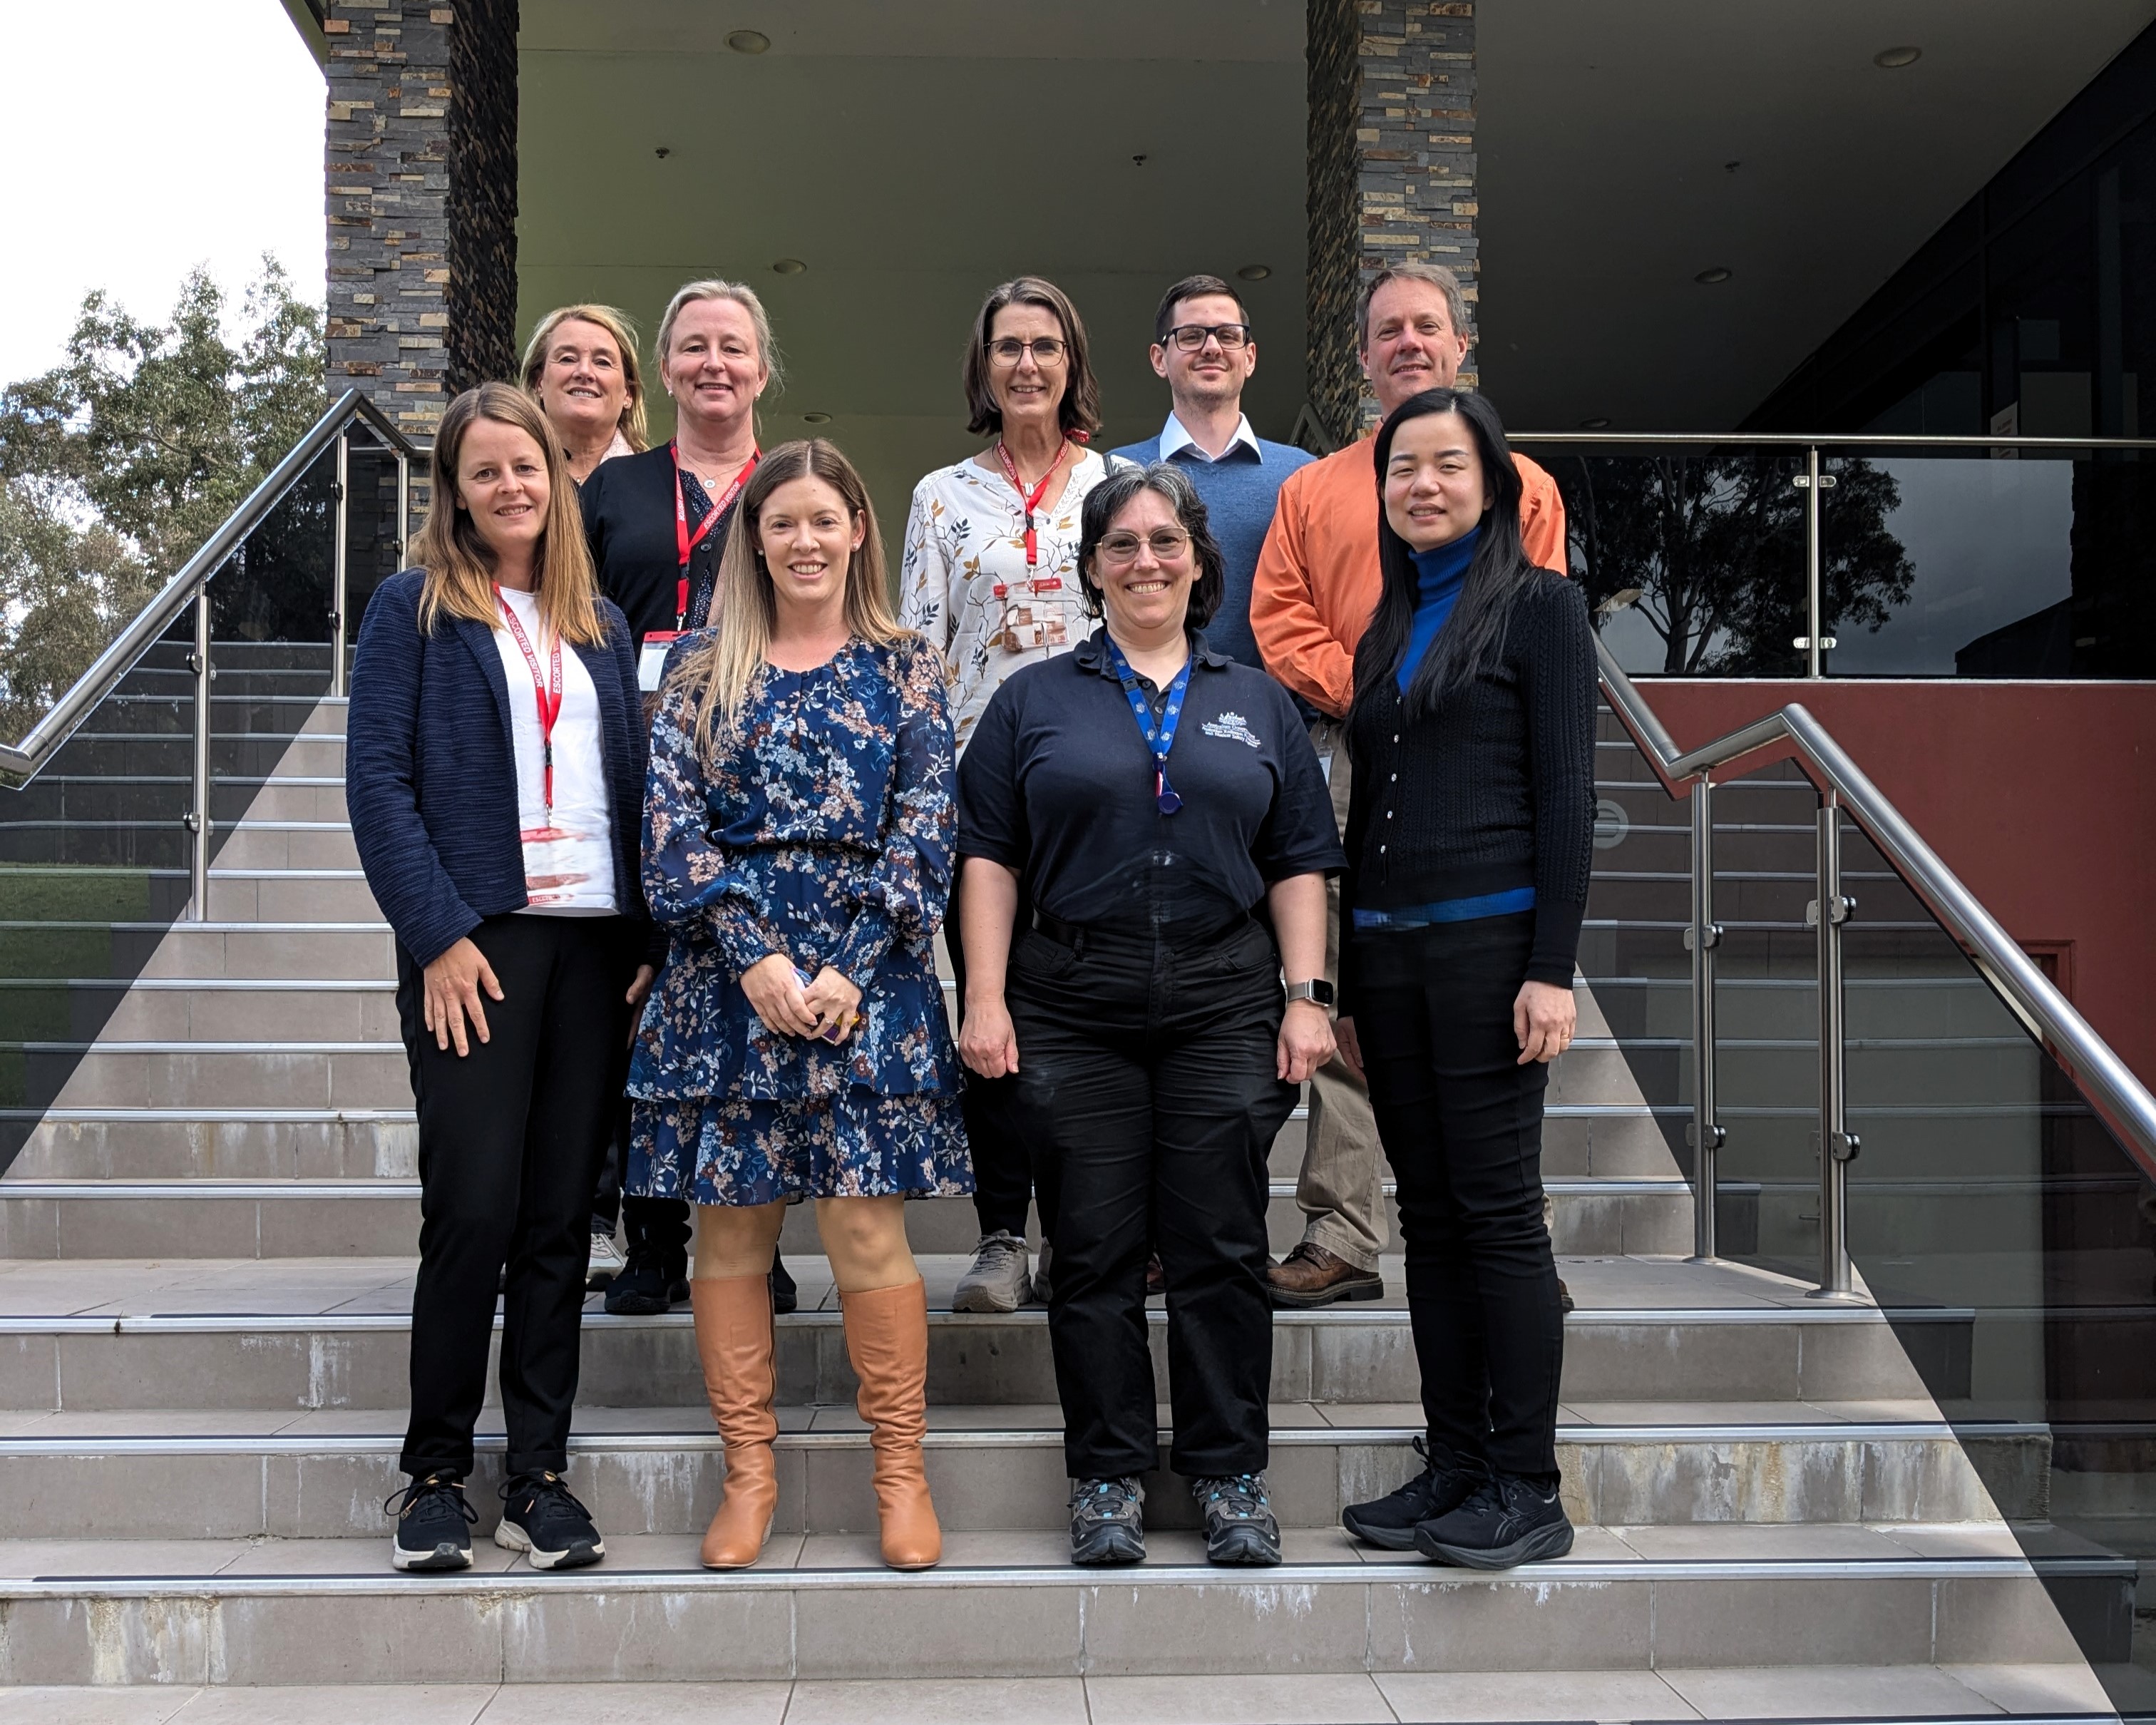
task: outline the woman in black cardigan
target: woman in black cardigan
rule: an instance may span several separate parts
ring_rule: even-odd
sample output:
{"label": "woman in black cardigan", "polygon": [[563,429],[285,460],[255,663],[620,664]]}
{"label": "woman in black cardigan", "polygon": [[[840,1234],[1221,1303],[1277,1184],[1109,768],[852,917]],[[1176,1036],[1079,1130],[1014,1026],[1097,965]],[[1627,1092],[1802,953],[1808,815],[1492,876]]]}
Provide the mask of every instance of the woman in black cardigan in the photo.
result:
{"label": "woman in black cardigan", "polygon": [[1389,1497],[1344,1512],[1348,1530],[1370,1543],[1483,1570],[1564,1555],[1573,1540],[1560,1499],[1554,1436],[1563,1343],[1559,1288],[1543,1208],[1539,1155],[1548,1065],[1573,1035],[1573,970],[1591,869],[1594,654],[1584,599],[1574,583],[1531,564],[1519,539],[1520,480],[1495,411],[1473,393],[1432,388],[1401,404],[1379,431],[1375,446],[1382,594],[1358,649],[1348,731],[1353,776],[1342,882],[1339,1045],[1366,1074],[1380,1137],[1398,1182],[1410,1316],[1426,1413],[1425,1471]]}
{"label": "woman in black cardigan", "polygon": [[434,505],[414,547],[418,566],[385,581],[367,608],[357,649],[348,716],[347,806],[365,875],[397,938],[398,1014],[417,1104],[423,1217],[411,1326],[411,1412],[400,1463],[413,1481],[397,1502],[393,1566],[424,1571],[469,1567],[473,1511],[465,1500],[500,1282],[505,1297],[501,1374],[509,1474],[495,1542],[546,1568],[596,1563],[605,1548],[587,1512],[562,1483],[578,1370],[590,1195],[625,1077],[629,1014],[651,985],[639,855],[646,747],[626,621],[595,589],[565,459],[546,418],[520,389],[490,382],[457,397],[444,414],[433,452]]}

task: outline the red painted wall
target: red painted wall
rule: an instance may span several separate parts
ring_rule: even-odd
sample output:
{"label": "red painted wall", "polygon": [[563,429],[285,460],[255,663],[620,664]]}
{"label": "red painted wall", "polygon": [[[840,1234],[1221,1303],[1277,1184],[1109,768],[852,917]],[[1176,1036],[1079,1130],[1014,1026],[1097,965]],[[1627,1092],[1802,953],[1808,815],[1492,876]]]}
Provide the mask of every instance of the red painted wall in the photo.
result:
{"label": "red painted wall", "polygon": [[1681,748],[1696,747],[1795,701],[1820,721],[2005,927],[2034,952],[2059,954],[2055,977],[2083,1014],[2144,1082],[2156,1085],[2156,684],[2082,682],[1647,680],[1636,685]]}

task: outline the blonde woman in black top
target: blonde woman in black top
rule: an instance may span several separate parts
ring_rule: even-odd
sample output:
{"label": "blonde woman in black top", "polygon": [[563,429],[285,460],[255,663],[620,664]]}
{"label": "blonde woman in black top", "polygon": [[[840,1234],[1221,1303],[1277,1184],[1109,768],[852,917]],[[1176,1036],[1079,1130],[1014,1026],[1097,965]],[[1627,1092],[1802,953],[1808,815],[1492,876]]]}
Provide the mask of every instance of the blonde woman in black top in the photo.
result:
{"label": "blonde woman in black top", "polygon": [[1396,408],[1376,439],[1382,593],[1357,655],[1348,735],[1353,773],[1342,884],[1339,1044],[1367,1076],[1380,1137],[1398,1181],[1409,1306],[1427,1424],[1425,1471],[1389,1497],[1344,1512],[1348,1531],[1373,1543],[1486,1570],[1564,1555],[1573,1536],[1561,1505],[1554,1435],[1563,1348],[1563,1309],[1543,1201],[1539,1153],[1548,1063],[1570,1043],[1575,1024],[1571,981],[1592,862],[1594,651],[1584,600],[1573,583],[1532,565],[1519,541],[1520,480],[1496,413],[1478,395],[1434,388]]}

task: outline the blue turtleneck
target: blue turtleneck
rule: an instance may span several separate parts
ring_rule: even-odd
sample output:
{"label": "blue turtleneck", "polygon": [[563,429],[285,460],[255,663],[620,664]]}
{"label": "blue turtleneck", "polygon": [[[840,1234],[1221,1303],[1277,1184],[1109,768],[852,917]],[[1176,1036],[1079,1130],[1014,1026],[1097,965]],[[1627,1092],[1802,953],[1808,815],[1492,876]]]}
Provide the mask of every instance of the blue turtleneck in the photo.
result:
{"label": "blue turtleneck", "polygon": [[1408,691],[1412,679],[1455,603],[1480,538],[1479,525],[1458,539],[1429,551],[1409,553],[1418,577],[1418,591],[1409,643],[1397,672],[1397,684],[1403,696]]}

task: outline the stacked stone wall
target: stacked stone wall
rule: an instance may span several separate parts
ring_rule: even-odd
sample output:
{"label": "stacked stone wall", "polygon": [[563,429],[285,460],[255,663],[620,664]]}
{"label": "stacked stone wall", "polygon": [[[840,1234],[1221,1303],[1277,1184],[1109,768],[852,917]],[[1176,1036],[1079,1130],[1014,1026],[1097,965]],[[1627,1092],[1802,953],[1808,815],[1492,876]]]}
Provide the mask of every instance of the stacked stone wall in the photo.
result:
{"label": "stacked stone wall", "polygon": [[[1372,422],[1375,411],[1356,359],[1355,306],[1363,284],[1389,264],[1411,259],[1447,264],[1461,276],[1472,318],[1476,293],[1476,67],[1474,0],[1307,0],[1309,208],[1308,228],[1307,358],[1311,407],[1330,436],[1342,439]],[[1471,351],[1460,380],[1471,388],[1476,377]]]}
{"label": "stacked stone wall", "polygon": [[326,185],[329,373],[332,390],[362,388],[408,436],[429,439],[450,395],[472,382],[511,371],[516,303],[516,0],[459,0],[453,5],[414,3],[414,0],[331,0],[323,29],[329,46]]}

